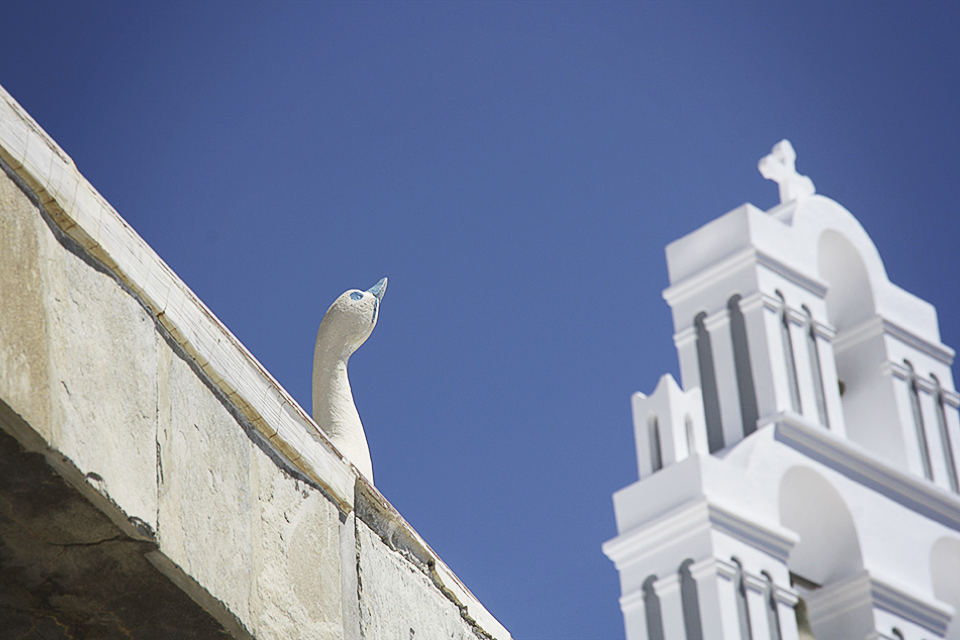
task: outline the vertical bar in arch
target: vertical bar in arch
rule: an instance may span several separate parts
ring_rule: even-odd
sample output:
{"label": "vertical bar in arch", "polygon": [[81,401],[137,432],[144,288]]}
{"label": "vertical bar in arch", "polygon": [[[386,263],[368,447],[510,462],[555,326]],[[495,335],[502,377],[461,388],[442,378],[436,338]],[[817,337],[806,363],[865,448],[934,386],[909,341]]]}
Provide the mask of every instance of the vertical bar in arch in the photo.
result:
{"label": "vertical bar in arch", "polygon": [[665,640],[664,636],[661,612],[659,598],[656,593],[654,585],[657,579],[657,575],[650,575],[644,582],[642,586],[648,640]]}

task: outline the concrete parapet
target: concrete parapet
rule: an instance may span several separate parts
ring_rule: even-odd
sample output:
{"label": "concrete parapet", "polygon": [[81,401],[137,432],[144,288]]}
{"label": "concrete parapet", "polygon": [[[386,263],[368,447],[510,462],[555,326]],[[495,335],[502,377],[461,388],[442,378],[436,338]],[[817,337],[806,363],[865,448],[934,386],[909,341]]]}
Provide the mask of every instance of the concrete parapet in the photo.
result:
{"label": "concrete parapet", "polygon": [[129,636],[140,638],[218,637],[225,632],[237,638],[510,638],[506,632],[374,487],[366,483],[317,428],[310,417],[77,171],[72,161],[0,87],[0,401],[0,627],[55,638]]}

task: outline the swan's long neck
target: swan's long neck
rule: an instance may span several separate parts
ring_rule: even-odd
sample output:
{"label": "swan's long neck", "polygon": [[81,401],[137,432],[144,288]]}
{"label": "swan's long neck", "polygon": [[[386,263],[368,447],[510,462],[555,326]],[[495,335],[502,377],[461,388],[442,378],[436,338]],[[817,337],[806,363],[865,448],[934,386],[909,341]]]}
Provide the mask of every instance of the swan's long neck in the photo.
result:
{"label": "swan's long neck", "polygon": [[315,351],[313,379],[313,415],[316,422],[345,457],[357,467],[372,484],[373,480],[372,464],[365,434],[353,397],[347,371],[349,355],[342,353],[342,343],[338,345],[332,344],[322,336],[318,339]]}

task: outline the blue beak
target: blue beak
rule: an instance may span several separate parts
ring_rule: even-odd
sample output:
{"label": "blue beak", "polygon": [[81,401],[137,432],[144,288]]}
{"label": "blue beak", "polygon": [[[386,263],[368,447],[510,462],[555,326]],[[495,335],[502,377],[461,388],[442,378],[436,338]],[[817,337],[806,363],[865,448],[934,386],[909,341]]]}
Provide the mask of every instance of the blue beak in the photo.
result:
{"label": "blue beak", "polygon": [[388,278],[384,277],[376,284],[370,289],[366,292],[373,294],[377,298],[378,302],[382,300],[382,298],[387,286],[387,279]]}

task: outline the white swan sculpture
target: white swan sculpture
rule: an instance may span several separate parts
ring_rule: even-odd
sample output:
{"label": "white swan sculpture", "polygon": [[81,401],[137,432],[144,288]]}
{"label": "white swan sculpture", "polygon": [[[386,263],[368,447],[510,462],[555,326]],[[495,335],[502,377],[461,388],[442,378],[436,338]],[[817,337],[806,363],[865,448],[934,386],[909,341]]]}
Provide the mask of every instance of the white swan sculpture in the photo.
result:
{"label": "white swan sculpture", "polygon": [[326,313],[319,327],[315,349],[312,387],[313,393],[313,418],[337,448],[373,484],[372,463],[364,430],[354,402],[347,372],[349,356],[368,338],[377,322],[380,304],[387,285],[387,278],[383,278],[368,291],[352,290],[345,292],[335,300]]}

